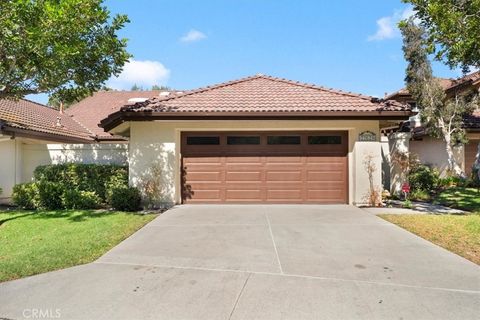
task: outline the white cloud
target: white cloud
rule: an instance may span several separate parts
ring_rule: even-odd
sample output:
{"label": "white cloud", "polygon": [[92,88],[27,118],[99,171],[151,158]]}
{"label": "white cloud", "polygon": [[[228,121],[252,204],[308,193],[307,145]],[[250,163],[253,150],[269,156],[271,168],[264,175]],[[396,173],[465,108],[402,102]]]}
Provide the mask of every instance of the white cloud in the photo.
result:
{"label": "white cloud", "polygon": [[400,32],[397,25],[399,21],[406,19],[410,17],[414,14],[412,7],[408,7],[403,10],[399,10],[395,11],[393,15],[380,18],[376,21],[377,25],[377,29],[376,33],[368,37],[368,41],[379,41],[388,39],[392,39],[400,36]]}
{"label": "white cloud", "polygon": [[196,42],[207,38],[207,36],[203,33],[200,31],[193,29],[192,28],[189,32],[180,38],[180,41],[183,42],[187,43]]}
{"label": "white cloud", "polygon": [[121,74],[117,77],[113,77],[107,82],[107,86],[113,89],[122,90],[128,90],[135,84],[146,89],[150,89],[152,85],[166,85],[167,82],[170,75],[170,70],[165,67],[161,62],[145,60],[143,61],[139,61],[132,59],[126,63]]}

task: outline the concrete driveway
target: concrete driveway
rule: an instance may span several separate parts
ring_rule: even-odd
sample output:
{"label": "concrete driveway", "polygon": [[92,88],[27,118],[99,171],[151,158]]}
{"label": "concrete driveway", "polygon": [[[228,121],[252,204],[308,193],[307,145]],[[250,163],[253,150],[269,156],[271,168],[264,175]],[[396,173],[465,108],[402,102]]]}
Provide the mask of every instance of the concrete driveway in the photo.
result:
{"label": "concrete driveway", "polygon": [[94,263],[0,284],[0,319],[32,318],[32,312],[48,312],[49,318],[66,319],[386,319],[480,319],[480,267],[355,207],[349,206],[281,205],[187,205],[171,209],[106,254]]}

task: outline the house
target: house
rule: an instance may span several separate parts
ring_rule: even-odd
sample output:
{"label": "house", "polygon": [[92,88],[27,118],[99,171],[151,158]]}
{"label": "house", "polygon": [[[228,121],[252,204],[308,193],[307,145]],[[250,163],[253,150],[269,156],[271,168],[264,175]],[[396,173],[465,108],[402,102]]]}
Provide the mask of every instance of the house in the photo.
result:
{"label": "house", "polygon": [[[140,186],[161,169],[163,203],[337,203],[364,204],[372,187],[381,190],[382,162],[380,135],[382,129],[398,125],[414,114],[409,106],[393,100],[382,100],[371,97],[263,75],[257,75],[178,94],[173,94],[128,104],[110,114],[101,121],[101,127],[113,136],[122,136],[129,140],[129,151],[130,184]],[[370,178],[365,165],[367,159],[374,166]]]}
{"label": "house", "polygon": [[106,132],[97,125],[101,119],[116,111],[131,99],[138,98],[145,99],[160,95],[162,91],[101,91],[75,104],[62,113],[52,108],[25,99],[15,100],[0,100],[0,188],[4,189],[0,197],[0,203],[10,202],[12,188],[15,184],[30,181],[34,170],[38,165],[52,164],[69,162],[90,163],[108,163],[127,164],[128,142],[124,137],[112,135]]}
{"label": "house", "polygon": [[[431,165],[439,169],[442,174],[446,174],[448,166],[447,157],[445,150],[445,144],[442,140],[428,136],[420,121],[419,115],[410,119],[406,125],[411,134],[409,138],[408,147],[409,151],[417,155],[421,162]],[[467,175],[471,174],[473,165],[477,154],[480,141],[480,110],[476,110],[473,114],[464,119],[464,126],[467,133],[468,143],[464,145],[459,145],[454,149],[457,160],[461,164]],[[480,90],[480,71],[478,71],[457,79],[445,79],[439,78],[439,82],[444,89],[447,96],[452,96],[456,93],[466,90]],[[406,89],[404,88],[387,96],[386,99],[392,99],[402,103],[408,103],[415,109],[416,103]],[[393,135],[393,139],[399,136]]]}

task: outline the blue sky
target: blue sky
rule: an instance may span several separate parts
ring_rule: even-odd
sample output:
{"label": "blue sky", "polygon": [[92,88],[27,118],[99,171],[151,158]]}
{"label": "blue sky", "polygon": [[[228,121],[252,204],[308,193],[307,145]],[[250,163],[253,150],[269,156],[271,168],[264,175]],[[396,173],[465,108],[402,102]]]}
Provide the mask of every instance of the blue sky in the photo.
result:
{"label": "blue sky", "polygon": [[[190,1],[180,0],[162,1],[140,0],[107,0],[106,4],[113,13],[127,13],[131,21],[121,32],[121,36],[129,39],[128,50],[135,56],[119,79],[108,81],[109,85],[118,89],[129,89],[135,83],[147,87],[155,83],[185,90],[235,79],[259,73],[370,95],[381,96],[386,92],[392,92],[403,86],[405,64],[401,50],[402,42],[395,24],[400,18],[409,14],[409,7],[400,1],[371,0],[367,1],[349,0],[328,1],[290,0],[217,0]],[[456,77],[461,74],[436,63],[434,67],[436,75],[446,77]],[[44,95],[34,98],[41,102],[47,101]]]}

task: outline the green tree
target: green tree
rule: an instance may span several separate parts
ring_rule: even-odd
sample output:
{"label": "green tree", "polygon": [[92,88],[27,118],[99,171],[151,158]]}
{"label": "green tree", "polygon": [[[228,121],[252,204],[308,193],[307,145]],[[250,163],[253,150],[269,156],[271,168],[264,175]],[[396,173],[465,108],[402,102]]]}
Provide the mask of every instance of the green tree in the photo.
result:
{"label": "green tree", "polygon": [[131,88],[130,90],[133,91],[143,91],[143,87],[139,86],[135,83]]}
{"label": "green tree", "polygon": [[450,67],[462,67],[465,73],[472,66],[480,68],[480,0],[403,0],[404,2],[412,4],[415,12],[415,16],[426,31],[428,35],[426,39],[429,53],[435,53],[437,59],[441,60],[445,60]]}
{"label": "green tree", "polygon": [[117,33],[129,21],[126,15],[118,15],[111,17],[107,8],[103,6],[103,0],[1,0],[0,8],[0,98],[20,98],[28,94],[48,93],[58,100],[68,103],[100,89],[106,80],[112,75],[119,75],[123,66],[130,56],[126,50],[127,41],[118,37]]}
{"label": "green tree", "polygon": [[459,176],[464,176],[464,172],[454,155],[453,147],[460,142],[466,142],[465,131],[462,127],[464,116],[471,113],[478,104],[478,92],[468,92],[462,91],[456,92],[451,96],[446,95],[438,80],[433,75],[430,61],[428,57],[428,41],[426,32],[422,26],[415,23],[414,18],[411,18],[399,24],[403,38],[403,49],[405,58],[408,63],[405,80],[407,84],[407,88],[410,93],[417,103],[420,110],[422,121],[427,128],[429,133],[433,136],[443,139],[448,160],[448,167],[451,172]]}
{"label": "green tree", "polygon": [[152,86],[151,89],[152,90],[161,90],[170,91],[171,89],[170,87],[161,85],[162,86],[158,85],[156,85],[156,84]]}

